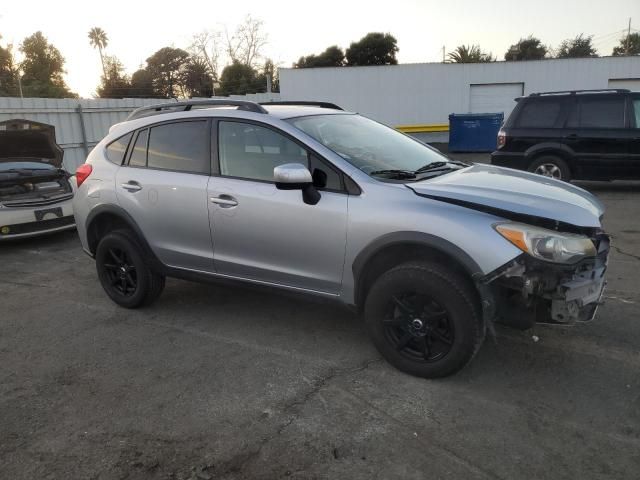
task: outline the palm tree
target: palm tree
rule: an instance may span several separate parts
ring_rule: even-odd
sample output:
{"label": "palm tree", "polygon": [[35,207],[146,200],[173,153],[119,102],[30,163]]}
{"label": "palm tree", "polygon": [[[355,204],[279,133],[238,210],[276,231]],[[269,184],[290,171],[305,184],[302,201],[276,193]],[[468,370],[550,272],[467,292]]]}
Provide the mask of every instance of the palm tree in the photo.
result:
{"label": "palm tree", "polygon": [[107,35],[105,31],[98,27],[94,27],[89,31],[88,36],[91,46],[99,50],[100,57],[103,71],[103,75],[106,77],[105,62],[104,64],[103,49],[108,45],[108,39]]}
{"label": "palm tree", "polygon": [[456,47],[455,51],[448,53],[449,61],[457,63],[482,63],[495,61],[495,59],[489,52],[489,54],[482,52],[479,45],[463,45]]}

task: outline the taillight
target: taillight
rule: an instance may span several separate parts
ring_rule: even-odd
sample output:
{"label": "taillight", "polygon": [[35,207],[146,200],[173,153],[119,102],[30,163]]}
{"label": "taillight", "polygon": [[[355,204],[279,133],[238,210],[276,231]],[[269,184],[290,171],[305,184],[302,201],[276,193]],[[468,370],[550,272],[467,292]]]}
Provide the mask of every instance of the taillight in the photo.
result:
{"label": "taillight", "polygon": [[501,129],[498,133],[497,140],[497,148],[500,148],[504,146],[506,142],[506,133],[502,130]]}
{"label": "taillight", "polygon": [[88,178],[92,171],[92,165],[86,163],[81,165],[77,168],[75,175],[76,175],[77,186],[80,187],[84,181]]}

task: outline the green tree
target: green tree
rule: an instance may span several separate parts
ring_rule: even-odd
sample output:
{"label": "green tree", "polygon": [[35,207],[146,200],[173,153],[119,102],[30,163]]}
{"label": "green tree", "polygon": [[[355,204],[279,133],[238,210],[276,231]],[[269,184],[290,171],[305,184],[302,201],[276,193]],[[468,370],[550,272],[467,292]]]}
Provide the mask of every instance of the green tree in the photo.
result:
{"label": "green tree", "polygon": [[366,35],[356,42],[353,42],[346,51],[346,64],[349,66],[374,65],[394,65],[398,63],[396,55],[399,50],[397,46],[397,39],[388,33],[371,32]]}
{"label": "green tree", "polygon": [[0,46],[0,96],[16,96],[19,94],[19,90],[17,82],[17,67],[14,60],[12,49],[12,45],[9,44],[5,47]]}
{"label": "green tree", "polygon": [[65,61],[59,50],[49,42],[42,33],[39,31],[24,39],[20,49],[24,57],[20,66],[23,72],[22,81],[24,96],[61,98],[78,96],[70,92],[63,79]]}
{"label": "green tree", "polygon": [[450,62],[459,63],[483,63],[492,62],[496,60],[491,53],[486,53],[482,51],[479,45],[461,45],[447,55]]}
{"label": "green tree", "polygon": [[184,50],[178,48],[164,47],[156,52],[146,60],[147,64],[147,70],[151,74],[152,78],[153,89],[158,96],[169,98],[175,98],[181,95],[185,96],[184,85],[184,70],[189,60],[189,54]]}
{"label": "green tree", "polygon": [[233,95],[231,94],[241,95],[249,93],[258,93],[266,91],[266,83],[264,75],[259,75],[257,71],[249,65],[241,63],[236,61],[224,68],[220,78],[220,88],[216,93],[220,95]]}
{"label": "green tree", "polygon": [[186,95],[190,97],[209,97],[213,95],[213,85],[214,79],[208,63],[201,58],[192,56],[184,68],[182,82]]}
{"label": "green tree", "polygon": [[336,67],[343,66],[345,61],[345,53],[337,46],[331,46],[318,55],[313,54],[300,57],[298,61],[294,64],[294,68],[304,68],[327,67]]}
{"label": "green tree", "polygon": [[541,43],[540,39],[530,36],[526,38],[522,38],[515,44],[511,46],[504,56],[505,61],[539,60],[545,58],[548,52],[547,47]]}
{"label": "green tree", "polygon": [[597,57],[598,55],[596,50],[592,43],[593,36],[585,36],[581,34],[574,38],[565,40],[559,46],[557,53],[557,58],[572,58],[593,57]]}
{"label": "green tree", "polygon": [[148,98],[158,98],[159,96],[154,89],[153,82],[153,75],[146,68],[141,68],[132,74],[131,79],[131,87],[129,93],[129,97]]}
{"label": "green tree", "polygon": [[98,49],[102,65],[103,75],[106,76],[107,72],[105,66],[105,60],[103,54],[103,49],[107,47],[108,42],[108,38],[106,34],[102,29],[98,27],[94,27],[88,32],[88,36],[91,46]]}
{"label": "green tree", "polygon": [[612,55],[616,56],[633,55],[640,55],[640,33],[631,33],[630,35],[626,35],[620,39],[619,45],[614,47]]}
{"label": "green tree", "polygon": [[101,83],[97,90],[98,96],[102,98],[121,98],[133,96],[131,93],[132,88],[130,80],[124,72],[124,67],[117,57],[113,56],[104,56],[105,75],[101,76]]}

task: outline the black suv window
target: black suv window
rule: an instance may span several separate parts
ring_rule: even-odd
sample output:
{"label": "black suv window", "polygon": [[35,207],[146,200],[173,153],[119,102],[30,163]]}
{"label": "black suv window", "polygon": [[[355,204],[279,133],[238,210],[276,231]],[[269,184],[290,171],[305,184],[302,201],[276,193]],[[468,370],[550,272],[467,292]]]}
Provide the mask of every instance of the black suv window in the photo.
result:
{"label": "black suv window", "polygon": [[110,143],[106,148],[106,155],[108,160],[117,165],[121,165],[128,145],[134,133],[130,133],[125,135]]}
{"label": "black suv window", "polygon": [[640,98],[634,98],[633,101],[633,105],[635,120],[635,128],[640,128]]}
{"label": "black suv window", "polygon": [[557,126],[558,118],[562,109],[563,100],[560,98],[552,99],[538,99],[526,101],[520,113],[517,123],[517,127],[528,128],[553,128]]}
{"label": "black suv window", "polygon": [[567,124],[568,127],[589,128],[624,128],[625,124],[624,114],[625,112],[625,99],[621,96],[605,96],[607,97],[577,98],[571,110]]}
{"label": "black suv window", "polygon": [[208,121],[193,121],[172,123],[155,126],[150,129],[148,153],[148,168],[179,171],[193,173],[210,173],[209,134]]}

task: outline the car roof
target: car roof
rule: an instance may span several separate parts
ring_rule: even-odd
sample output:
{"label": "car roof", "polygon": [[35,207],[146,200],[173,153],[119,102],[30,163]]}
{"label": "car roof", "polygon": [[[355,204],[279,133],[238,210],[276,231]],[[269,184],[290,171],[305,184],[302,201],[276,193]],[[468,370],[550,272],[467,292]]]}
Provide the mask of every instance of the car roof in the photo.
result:
{"label": "car roof", "polygon": [[271,105],[267,104],[261,104],[268,112],[270,114],[281,119],[285,119],[297,117],[319,115],[352,113],[346,111],[328,108],[314,106],[300,105]]}

